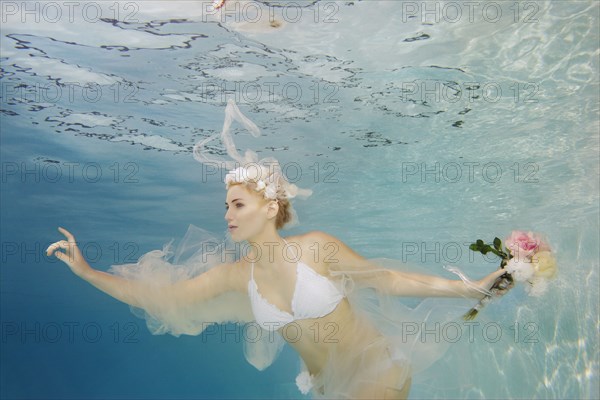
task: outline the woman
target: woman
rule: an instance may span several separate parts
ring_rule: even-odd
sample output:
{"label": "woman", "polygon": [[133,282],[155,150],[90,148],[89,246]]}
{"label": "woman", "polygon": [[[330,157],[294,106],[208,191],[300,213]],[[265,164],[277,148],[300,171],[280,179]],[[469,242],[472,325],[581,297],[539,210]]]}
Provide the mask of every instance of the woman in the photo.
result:
{"label": "woman", "polygon": [[[364,312],[355,295],[362,288],[373,289],[381,296],[448,297],[483,298],[504,271],[498,270],[475,282],[447,279],[386,268],[362,257],[334,236],[318,231],[283,238],[278,231],[296,218],[289,199],[306,192],[287,181],[277,163],[251,162],[255,154],[247,151],[245,160],[237,154],[228,134],[232,118],[251,128],[251,122],[241,115],[235,104],[230,102],[222,135],[230,155],[245,165],[229,172],[225,179],[227,189],[225,218],[232,240],[237,243],[247,241],[250,251],[233,262],[223,262],[222,254],[210,261],[205,260],[208,250],[198,251],[183,264],[166,262],[164,256],[168,251],[147,253],[135,264],[112,267],[113,274],[93,270],[83,258],[72,234],[62,227],[58,229],[68,238],[50,245],[47,251],[66,263],[76,275],[115,298],[145,312],[154,333],[199,334],[212,322],[256,322],[263,333],[275,331],[299,353],[304,371],[297,378],[298,387],[305,393],[310,389],[316,398],[389,399],[407,399],[409,392],[414,363],[420,355],[411,353],[413,346],[392,333],[384,334],[369,317],[377,313]],[[260,370],[271,364],[282,346],[272,341],[248,347],[245,357]],[[206,239],[190,239],[189,232],[177,251],[179,260],[187,244],[209,243]],[[391,313],[378,313],[387,318]]]}

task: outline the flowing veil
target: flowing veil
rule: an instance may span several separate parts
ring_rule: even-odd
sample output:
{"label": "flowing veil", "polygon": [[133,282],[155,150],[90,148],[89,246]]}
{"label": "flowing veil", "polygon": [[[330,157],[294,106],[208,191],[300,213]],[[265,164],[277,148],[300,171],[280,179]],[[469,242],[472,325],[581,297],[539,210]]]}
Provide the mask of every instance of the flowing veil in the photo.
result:
{"label": "flowing veil", "polygon": [[230,257],[237,247],[227,238],[221,239],[207,231],[190,223],[185,235],[174,251],[171,239],[161,250],[153,250],[140,257],[137,263],[113,265],[109,268],[109,272],[122,277],[148,284],[148,289],[136,299],[141,307],[129,306],[132,313],[138,317],[146,320],[147,329],[154,335],[170,334],[176,337],[183,335],[199,335],[212,324],[231,323],[245,324],[244,343],[244,353],[248,362],[260,371],[266,368],[277,358],[283,347],[284,341],[280,335],[267,332],[255,323],[248,296],[238,292],[227,292],[200,304],[184,305],[177,301],[166,288],[174,283],[201,275]]}

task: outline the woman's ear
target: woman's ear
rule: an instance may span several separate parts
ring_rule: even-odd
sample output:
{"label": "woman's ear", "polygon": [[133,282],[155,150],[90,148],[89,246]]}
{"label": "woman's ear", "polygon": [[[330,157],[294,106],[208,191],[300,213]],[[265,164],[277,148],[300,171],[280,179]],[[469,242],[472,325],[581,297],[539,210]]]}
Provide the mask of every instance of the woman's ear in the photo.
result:
{"label": "woman's ear", "polygon": [[277,201],[275,200],[270,200],[267,206],[268,207],[267,212],[267,216],[270,217],[276,217],[278,213],[279,205]]}

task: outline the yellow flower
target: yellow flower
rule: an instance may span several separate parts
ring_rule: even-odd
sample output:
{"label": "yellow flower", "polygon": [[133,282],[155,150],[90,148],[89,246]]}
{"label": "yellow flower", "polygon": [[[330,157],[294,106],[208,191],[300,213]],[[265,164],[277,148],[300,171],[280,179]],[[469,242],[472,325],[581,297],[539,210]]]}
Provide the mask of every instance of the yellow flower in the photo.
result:
{"label": "yellow flower", "polygon": [[554,278],[556,274],[557,270],[556,261],[553,255],[548,251],[541,251],[533,255],[532,260],[534,271],[534,276],[539,277],[550,278]]}

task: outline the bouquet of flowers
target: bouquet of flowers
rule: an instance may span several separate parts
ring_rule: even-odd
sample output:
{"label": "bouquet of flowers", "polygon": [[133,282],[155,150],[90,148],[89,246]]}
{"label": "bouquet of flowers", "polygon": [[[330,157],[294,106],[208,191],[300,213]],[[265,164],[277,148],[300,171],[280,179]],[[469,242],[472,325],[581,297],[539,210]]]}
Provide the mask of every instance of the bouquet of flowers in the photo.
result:
{"label": "bouquet of flowers", "polygon": [[[557,267],[555,259],[547,242],[538,233],[519,231],[513,231],[510,236],[505,239],[503,248],[502,241],[496,237],[491,245],[479,240],[469,246],[470,250],[486,254],[490,252],[501,258],[500,268],[505,269],[506,273],[500,276],[494,283],[490,289],[492,293],[508,290],[514,286],[514,280],[521,282],[527,282],[525,289],[530,296],[539,296],[547,290],[548,280],[556,276]],[[491,295],[486,295],[479,303],[462,317],[466,320],[473,320],[481,308],[491,301]]]}

